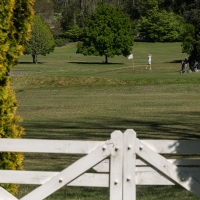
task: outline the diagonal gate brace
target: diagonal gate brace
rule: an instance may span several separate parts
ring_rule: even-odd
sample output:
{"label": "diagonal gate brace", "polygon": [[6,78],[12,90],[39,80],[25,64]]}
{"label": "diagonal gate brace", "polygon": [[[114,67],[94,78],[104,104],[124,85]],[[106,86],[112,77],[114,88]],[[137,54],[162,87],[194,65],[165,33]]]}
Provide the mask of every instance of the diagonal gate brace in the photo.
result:
{"label": "diagonal gate brace", "polygon": [[178,167],[172,164],[165,158],[159,154],[155,152],[148,147],[144,144],[138,139],[136,139],[136,154],[144,160],[146,161],[153,166],[162,173],[164,174],[172,180],[197,196],[200,197],[200,181],[196,179],[189,174],[185,172]]}
{"label": "diagonal gate brace", "polygon": [[51,179],[22,198],[20,199],[23,200],[33,200],[37,199],[38,200],[42,200],[73,180],[98,163],[106,158],[111,154],[112,150],[114,147],[114,141],[110,140],[108,140],[103,144],[98,147],[92,152],[78,160],[74,163],[62,171]]}

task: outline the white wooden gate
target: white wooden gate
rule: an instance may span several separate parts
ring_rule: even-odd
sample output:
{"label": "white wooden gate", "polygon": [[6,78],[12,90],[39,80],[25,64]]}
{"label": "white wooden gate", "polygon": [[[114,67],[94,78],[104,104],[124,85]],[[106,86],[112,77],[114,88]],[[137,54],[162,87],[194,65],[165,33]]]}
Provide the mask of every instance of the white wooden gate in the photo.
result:
{"label": "white wooden gate", "polygon": [[[58,172],[21,171],[0,170],[0,183],[35,184],[41,185],[25,196],[20,200],[42,200],[56,191],[65,185],[72,186],[110,187],[110,200],[136,200],[136,185],[171,185],[178,184],[200,197],[200,161],[192,159],[167,159],[161,154],[181,154],[188,155],[200,154],[200,141],[166,140],[140,140],[136,138],[136,134],[133,130],[129,129],[123,133],[119,131],[114,131],[111,135],[111,139],[104,142],[100,141],[83,141],[61,140],[48,140],[26,139],[0,139],[0,152],[29,152],[52,153],[79,154],[84,154],[84,156],[62,171]],[[2,188],[0,188],[0,200],[16,200],[18,199]],[[91,168],[95,169],[99,173],[84,173]]]}

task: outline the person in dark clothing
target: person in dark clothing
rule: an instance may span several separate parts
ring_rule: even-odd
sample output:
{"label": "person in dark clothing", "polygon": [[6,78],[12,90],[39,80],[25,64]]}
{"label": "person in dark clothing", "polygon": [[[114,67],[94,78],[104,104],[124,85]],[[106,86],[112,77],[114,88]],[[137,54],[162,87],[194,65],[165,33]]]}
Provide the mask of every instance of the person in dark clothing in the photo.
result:
{"label": "person in dark clothing", "polygon": [[197,72],[198,70],[198,66],[199,64],[195,59],[194,62],[193,62],[190,70],[193,72]]}
{"label": "person in dark clothing", "polygon": [[182,73],[186,72],[186,68],[188,63],[188,61],[186,57],[183,61],[182,59],[181,69],[180,73]]}

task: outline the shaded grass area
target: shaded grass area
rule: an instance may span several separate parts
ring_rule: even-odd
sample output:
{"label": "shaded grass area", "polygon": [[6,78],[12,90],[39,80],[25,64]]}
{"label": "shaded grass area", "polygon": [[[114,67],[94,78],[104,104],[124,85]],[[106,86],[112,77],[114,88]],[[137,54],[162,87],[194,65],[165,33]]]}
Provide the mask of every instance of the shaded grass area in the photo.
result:
{"label": "shaded grass area", "polygon": [[[142,139],[190,139],[194,140],[200,138],[200,122],[199,118],[200,114],[199,94],[200,90],[199,84],[200,78],[200,73],[194,73],[178,74],[181,66],[180,62],[186,55],[181,53],[180,43],[135,43],[133,51],[134,58],[133,62],[121,56],[109,59],[110,64],[103,64],[104,58],[92,56],[85,57],[81,55],[75,54],[75,44],[70,44],[65,47],[60,48],[56,48],[55,52],[45,57],[39,57],[39,65],[31,64],[31,56],[24,56],[20,57],[18,66],[14,67],[11,73],[12,86],[16,93],[19,105],[17,113],[25,120],[21,123],[26,131],[25,138],[59,139],[76,140],[105,140],[109,139],[111,133],[115,130],[125,131],[127,129],[133,129],[137,132],[137,136]],[[54,171],[61,170],[78,159],[80,155],[34,154],[25,154],[24,166],[26,170],[49,170]],[[178,186],[137,186],[137,199],[146,200],[153,199],[197,199],[196,197]],[[108,188],[84,188],[64,187],[54,194],[46,198],[50,200],[63,199],[78,200],[103,199],[109,199],[109,192]],[[147,54],[143,52],[151,53],[153,57],[152,71],[145,70]],[[22,192],[19,193],[19,197],[24,195],[28,190],[32,190],[35,186],[22,186]]]}
{"label": "shaded grass area", "polygon": [[[162,138],[169,139],[182,137],[183,138],[193,138],[198,137],[199,131],[199,111],[195,109],[199,101],[199,94],[191,91],[189,86],[189,91],[185,93],[182,86],[167,86],[163,89],[157,86],[146,87],[128,87],[107,88],[107,90],[104,88],[93,89],[91,94],[91,88],[76,89],[76,93],[73,89],[41,90],[32,90],[18,93],[23,96],[20,104],[24,105],[20,109],[26,117],[24,120],[26,127],[27,133],[25,137],[61,139],[76,139],[105,140],[113,130],[124,130],[128,128],[134,128],[137,132],[139,138]],[[38,129],[42,132],[38,134]],[[35,98],[31,98],[34,94]],[[27,99],[31,100],[29,103]]]}

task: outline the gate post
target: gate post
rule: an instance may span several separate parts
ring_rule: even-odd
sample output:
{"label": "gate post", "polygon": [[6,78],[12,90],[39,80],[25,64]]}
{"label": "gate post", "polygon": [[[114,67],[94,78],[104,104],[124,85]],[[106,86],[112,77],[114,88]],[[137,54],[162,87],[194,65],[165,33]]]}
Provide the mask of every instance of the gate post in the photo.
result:
{"label": "gate post", "polygon": [[113,147],[111,152],[110,161],[110,200],[122,200],[122,189],[123,185],[122,181],[123,169],[123,136],[122,132],[118,131],[114,131],[111,135],[111,140],[113,143]]}
{"label": "gate post", "polygon": [[136,159],[136,132],[131,129],[127,129],[124,133],[124,143],[123,168],[123,200],[136,200],[136,182],[135,177]]}

